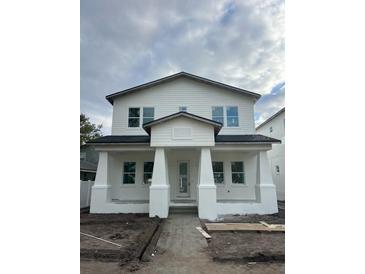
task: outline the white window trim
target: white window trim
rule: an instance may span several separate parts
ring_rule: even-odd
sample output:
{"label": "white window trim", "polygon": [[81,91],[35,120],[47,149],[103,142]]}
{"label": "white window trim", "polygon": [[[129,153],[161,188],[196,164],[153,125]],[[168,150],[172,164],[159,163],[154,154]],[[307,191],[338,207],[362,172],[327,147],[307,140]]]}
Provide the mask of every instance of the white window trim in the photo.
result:
{"label": "white window trim", "polygon": [[155,108],[156,110],[155,106],[142,106],[141,108],[142,112],[141,110],[142,113],[141,116],[140,127],[144,126],[143,125],[144,113],[144,108],[152,108],[154,109],[154,113],[153,120],[155,120],[155,115],[156,117],[155,112]]}
{"label": "white window trim", "polygon": [[[248,185],[246,179],[245,164],[244,162],[246,161],[240,160],[233,160],[231,161],[230,162],[230,179],[232,187],[247,187]],[[234,162],[242,162],[243,164],[243,170],[244,184],[234,183],[233,182],[233,178],[232,178],[234,173],[243,173],[241,172],[232,172],[232,163]]]}
{"label": "white window trim", "polygon": [[[216,184],[214,181],[215,186],[220,187],[225,187],[226,183],[226,178],[225,174],[226,174],[225,170],[226,172],[225,167],[225,161],[223,160],[212,160],[212,164],[214,162],[222,162],[223,164],[223,183],[219,184]],[[214,172],[214,169],[213,171],[213,180],[214,178],[214,173],[218,173],[219,172]]]}
{"label": "white window trim", "polygon": [[[138,161],[134,160],[124,160],[122,163],[122,170],[121,183],[121,187],[126,188],[131,188],[132,186],[134,189],[137,185],[137,177],[138,165]],[[125,175],[124,168],[124,163],[126,162],[134,162],[135,164],[135,180],[134,184],[124,184],[124,173]],[[130,172],[129,172],[127,173],[132,173]]]}
{"label": "white window trim", "polygon": [[[129,106],[127,109],[127,125],[128,129],[136,129],[141,127],[141,119],[142,121],[143,117],[141,114],[143,110],[144,109],[139,106]],[[132,118],[138,118],[136,117],[129,117],[129,109],[132,108],[138,108],[139,110],[139,126],[137,127],[130,127],[129,124],[129,119]],[[142,119],[141,118],[142,116]]]}
{"label": "white window trim", "polygon": [[[141,182],[142,180],[142,186],[148,187],[152,184],[150,183],[145,184],[144,181],[144,177],[145,173],[144,168],[144,164],[147,162],[152,162],[153,164],[153,169],[154,167],[154,160],[143,160],[142,172],[143,174]],[[152,170],[151,174],[153,177],[153,172]],[[152,180],[152,176],[151,178]]]}
{"label": "white window trim", "polygon": [[[240,119],[239,106],[237,105],[228,105],[226,106],[225,107],[225,112],[224,110],[226,125],[227,128],[239,128],[240,126]],[[237,114],[238,122],[238,126],[228,126],[228,119],[227,112],[227,108],[229,108],[230,107],[237,107]]]}

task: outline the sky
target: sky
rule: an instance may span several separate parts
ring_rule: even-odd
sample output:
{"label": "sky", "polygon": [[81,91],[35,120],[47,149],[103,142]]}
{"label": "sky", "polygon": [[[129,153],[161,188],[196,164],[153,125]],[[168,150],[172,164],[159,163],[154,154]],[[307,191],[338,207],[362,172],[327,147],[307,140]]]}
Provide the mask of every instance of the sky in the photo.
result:
{"label": "sky", "polygon": [[137,0],[81,0],[80,37],[81,60],[80,69],[80,111],[90,117],[91,122],[103,125],[103,132],[105,136],[111,133],[112,105],[106,101],[105,96],[112,93],[183,71],[261,94],[262,96],[255,106],[255,123],[259,124],[284,107],[285,97],[284,60],[285,56],[284,9],[284,0],[193,0],[161,0],[157,1]]}

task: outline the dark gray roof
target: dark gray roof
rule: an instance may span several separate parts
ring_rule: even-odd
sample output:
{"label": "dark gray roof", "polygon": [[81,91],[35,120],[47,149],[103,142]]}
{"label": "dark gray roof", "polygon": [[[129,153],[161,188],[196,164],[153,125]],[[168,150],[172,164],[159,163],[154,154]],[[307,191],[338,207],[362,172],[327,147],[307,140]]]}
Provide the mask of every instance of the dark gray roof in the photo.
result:
{"label": "dark gray roof", "polygon": [[267,123],[272,120],[283,112],[285,111],[285,107],[283,108],[273,115],[266,120],[258,126],[257,125],[256,130],[258,129]]}
{"label": "dark gray roof", "polygon": [[222,126],[222,123],[212,120],[187,112],[183,111],[178,112],[149,122],[144,124],[143,125],[144,130],[150,135],[150,131],[151,127],[157,124],[159,124],[178,117],[184,117],[199,121],[205,123],[212,125],[214,127],[215,135],[217,135],[220,130]]}
{"label": "dark gray roof", "polygon": [[85,161],[80,160],[80,170],[87,171],[95,171],[97,170],[97,166],[96,164]]}
{"label": "dark gray roof", "polygon": [[[251,134],[249,135],[217,135],[215,138],[215,142],[219,144],[220,143],[279,143],[282,141],[259,134]],[[146,144],[150,144],[150,136],[137,136],[115,135],[108,136],[104,136],[94,140],[87,143],[91,144]]]}
{"label": "dark gray roof", "polygon": [[258,99],[262,96],[260,94],[249,91],[236,87],[232,86],[219,82],[205,78],[192,74],[185,72],[180,72],[175,74],[155,80],[147,83],[130,88],[111,94],[106,96],[106,98],[113,106],[113,101],[116,96],[124,95],[125,94],[131,92],[137,91],[142,89],[152,87],[162,83],[170,81],[180,77],[184,77],[205,83],[236,92],[237,92],[255,97],[257,99]]}
{"label": "dark gray roof", "polygon": [[110,135],[108,136],[104,136],[87,142],[87,144],[96,144],[111,143],[140,144],[149,144],[150,142],[150,136],[144,135]]}

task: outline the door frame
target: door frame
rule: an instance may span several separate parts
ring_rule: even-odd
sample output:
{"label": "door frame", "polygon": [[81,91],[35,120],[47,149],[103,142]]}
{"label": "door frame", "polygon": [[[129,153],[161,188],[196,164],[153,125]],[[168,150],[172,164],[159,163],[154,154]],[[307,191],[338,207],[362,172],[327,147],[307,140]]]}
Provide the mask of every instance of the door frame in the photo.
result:
{"label": "door frame", "polygon": [[[178,160],[177,163],[177,177],[175,181],[176,185],[175,186],[175,199],[186,199],[191,197],[191,192],[190,185],[191,187],[190,171],[191,173],[190,166],[190,161],[188,160]],[[183,194],[179,193],[180,175],[180,163],[187,163],[187,173],[186,178],[187,176],[187,192]]]}

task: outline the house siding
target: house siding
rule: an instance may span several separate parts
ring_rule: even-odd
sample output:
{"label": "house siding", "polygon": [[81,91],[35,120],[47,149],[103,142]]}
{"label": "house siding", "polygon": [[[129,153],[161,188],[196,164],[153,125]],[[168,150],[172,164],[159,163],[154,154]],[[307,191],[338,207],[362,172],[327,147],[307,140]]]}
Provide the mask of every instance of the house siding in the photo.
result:
{"label": "house siding", "polygon": [[219,134],[255,134],[254,119],[254,98],[251,96],[230,91],[186,78],[181,78],[168,82],[136,92],[132,92],[114,99],[113,112],[112,135],[147,135],[142,127],[136,128],[128,128],[128,107],[155,107],[155,119],[160,118],[175,113],[179,111],[179,106],[187,106],[187,112],[189,112],[212,120],[212,106],[238,106],[239,114],[239,127],[223,127]]}

